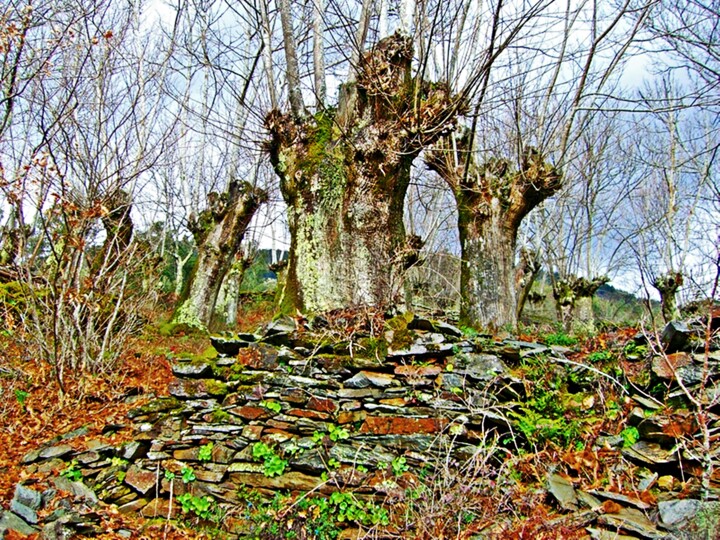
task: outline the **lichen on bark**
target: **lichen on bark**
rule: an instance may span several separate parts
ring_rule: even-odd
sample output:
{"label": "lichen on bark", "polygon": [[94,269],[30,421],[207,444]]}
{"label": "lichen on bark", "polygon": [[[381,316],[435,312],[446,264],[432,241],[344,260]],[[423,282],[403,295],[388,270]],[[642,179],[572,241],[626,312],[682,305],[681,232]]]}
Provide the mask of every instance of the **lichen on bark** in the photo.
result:
{"label": "lichen on bark", "polygon": [[591,278],[571,276],[553,281],[553,296],[555,301],[558,320],[562,322],[564,329],[568,332],[572,330],[575,323],[579,323],[585,331],[594,331],[594,316],[592,310],[592,298],[600,287],[611,280],[606,276],[599,276]]}
{"label": "lichen on bark", "polygon": [[266,147],[280,181],[280,188],[287,205],[291,244],[285,284],[281,292],[281,310],[287,313],[324,311],[354,306],[401,307],[403,303],[403,284],[407,241],[403,221],[403,208],[412,162],[422,149],[453,127],[462,102],[451,95],[446,86],[422,81],[411,74],[412,47],[410,38],[397,34],[381,41],[362,58],[355,80],[342,85],[337,109],[325,109],[306,119],[273,110],[266,116],[266,126],[271,135]]}
{"label": "lichen on bark", "polygon": [[676,298],[677,292],[684,282],[682,273],[674,271],[668,271],[668,272],[655,278],[652,284],[660,294],[662,315],[665,322],[680,319],[680,312],[678,307]]}
{"label": "lichen on bark", "polygon": [[455,196],[458,210],[458,225],[461,248],[461,322],[466,325],[492,331],[505,327],[515,328],[517,321],[517,290],[515,261],[518,229],[523,218],[542,201],[556,192],[561,184],[562,174],[532,147],[524,152],[519,167],[515,168],[509,160],[495,157],[477,165],[474,149],[470,147],[472,137],[470,131],[466,129],[440,139],[425,156],[426,164],[446,181]]}
{"label": "lichen on bark", "polygon": [[188,225],[194,236],[198,250],[198,260],[191,276],[186,295],[173,316],[173,323],[184,324],[201,329],[207,329],[212,326],[218,299],[223,282],[235,259],[250,221],[260,205],[267,200],[267,193],[247,182],[232,180],[227,191],[221,194],[211,193],[208,197],[209,207],[197,216],[192,216]]}

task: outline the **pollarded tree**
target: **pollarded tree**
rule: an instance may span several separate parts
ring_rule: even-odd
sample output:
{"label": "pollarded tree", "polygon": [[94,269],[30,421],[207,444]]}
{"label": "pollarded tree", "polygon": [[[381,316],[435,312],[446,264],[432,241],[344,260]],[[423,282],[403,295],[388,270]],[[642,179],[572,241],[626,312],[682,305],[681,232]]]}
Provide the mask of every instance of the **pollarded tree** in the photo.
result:
{"label": "pollarded tree", "polygon": [[[358,60],[350,80],[342,86],[337,108],[320,109],[314,116],[307,115],[298,93],[289,92],[292,110],[288,115],[275,110],[268,115],[266,124],[271,136],[268,148],[273,166],[280,179],[281,191],[288,207],[291,242],[289,263],[281,307],[285,310],[317,312],[354,305],[388,306],[402,304],[403,274],[415,249],[407,242],[403,222],[403,208],[412,162],[422,150],[453,128],[458,114],[463,108],[463,101],[451,94],[446,84],[431,84],[412,72],[413,47],[411,38],[398,33],[380,41]],[[293,62],[288,54],[288,72]]]}
{"label": "pollarded tree", "polygon": [[[603,105],[601,96],[607,89],[639,31],[640,23],[625,25],[631,11],[629,0],[617,6],[568,2],[565,6],[551,6],[548,11],[553,15],[525,37],[520,46],[496,48],[479,92],[473,94],[473,114],[468,120],[469,126],[460,133],[441,139],[426,156],[426,163],[446,180],[457,200],[462,263],[461,280],[461,318],[465,324],[492,330],[502,327],[514,327],[517,320],[518,279],[516,269],[517,233],[523,218],[543,201],[558,191],[564,179],[561,173],[577,157],[575,141],[590,125],[594,115]],[[586,33],[588,39],[577,39],[577,35]]]}
{"label": "pollarded tree", "polygon": [[[417,258],[418,243],[406,238],[402,215],[413,159],[439,139],[454,130],[459,116],[486,91],[496,62],[516,42],[536,36],[542,25],[534,23],[544,17],[552,2],[548,0],[510,4],[499,0],[483,3],[462,0],[422,2],[402,1],[398,19],[388,12],[387,3],[370,0],[348,4],[315,0],[305,27],[312,27],[312,40],[301,41],[298,50],[291,15],[302,15],[300,8],[284,0],[279,3],[290,113],[273,110],[265,122],[272,136],[268,148],[288,208],[291,239],[290,257],[282,303],[284,311],[319,311],[355,305],[401,306],[405,268]],[[337,107],[327,107],[325,79],[347,68],[347,79],[340,89]],[[307,88],[317,97],[314,113],[309,115],[302,95]],[[269,10],[261,10],[266,36],[270,37]],[[331,39],[324,38],[323,26],[336,28]],[[389,27],[395,25],[400,31],[387,38]]]}
{"label": "pollarded tree", "polygon": [[463,323],[494,329],[507,324],[514,326],[516,320],[517,286],[515,275],[515,260],[518,229],[523,218],[536,206],[559,189],[562,174],[534,149],[529,149],[523,157],[520,168],[516,170],[508,160],[495,159],[481,165],[476,164],[468,147],[470,139],[468,130],[459,137],[449,137],[426,154],[426,163],[450,185],[456,199],[458,210],[458,224],[462,253],[461,276],[461,319]]}
{"label": "pollarded tree", "polygon": [[209,199],[209,207],[196,217],[192,217],[189,227],[194,236],[199,253],[197,262],[192,276],[187,297],[178,309],[173,322],[204,328],[210,327],[223,280],[229,271],[236,253],[238,252],[248,226],[258,207],[268,199],[266,193],[249,183],[235,180],[230,182],[227,192],[220,195],[211,192]]}

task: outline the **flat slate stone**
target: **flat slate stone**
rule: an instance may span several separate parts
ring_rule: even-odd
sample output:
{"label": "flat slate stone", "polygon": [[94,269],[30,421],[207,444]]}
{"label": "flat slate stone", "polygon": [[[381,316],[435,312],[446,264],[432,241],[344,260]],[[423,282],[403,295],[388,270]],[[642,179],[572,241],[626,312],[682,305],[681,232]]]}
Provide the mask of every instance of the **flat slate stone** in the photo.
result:
{"label": "flat slate stone", "polygon": [[650,509],[654,506],[636,498],[613,492],[597,490],[590,490],[589,493],[598,497],[611,500],[628,505],[631,505],[639,509],[644,510]]}
{"label": "flat slate stone", "polygon": [[435,344],[431,343],[426,344],[422,343],[414,343],[409,348],[396,350],[388,350],[387,357],[388,361],[413,358],[418,360],[430,358],[437,358],[449,356],[453,354],[454,345],[450,343]]}
{"label": "flat slate stone", "polygon": [[241,349],[249,346],[254,340],[255,342],[254,335],[252,341],[241,338],[231,338],[220,336],[210,336],[210,340],[211,344],[220,355],[227,356],[236,356]]}
{"label": "flat slate stone", "polygon": [[8,531],[13,531],[25,535],[29,535],[37,533],[39,529],[37,529],[26,522],[21,518],[12,512],[0,512],[0,537],[4,537],[4,533]]}
{"label": "flat slate stone", "polygon": [[142,469],[136,465],[132,465],[126,473],[124,482],[134,488],[142,495],[148,494],[156,485],[157,477],[156,473]]}
{"label": "flat slate stone", "polygon": [[94,505],[98,503],[98,498],[94,491],[80,481],[72,481],[64,477],[53,477],[53,483],[58,490],[65,491],[71,493],[74,497],[83,499],[88,505]]}
{"label": "flat slate stone", "polygon": [[182,377],[195,378],[204,378],[212,375],[212,366],[208,363],[190,363],[184,362],[182,363],[174,363],[171,368],[174,375]]}
{"label": "flat slate stone", "polygon": [[38,492],[21,484],[17,484],[12,501],[23,505],[33,510],[39,510],[42,505],[42,495]]}
{"label": "flat slate stone", "polygon": [[121,447],[121,457],[126,460],[130,461],[134,461],[142,457],[147,453],[148,447],[146,442],[133,441]]}
{"label": "flat slate stone", "polygon": [[663,525],[670,526],[676,526],[693,518],[698,512],[702,506],[702,501],[693,499],[684,499],[680,500],[663,501],[658,504],[659,515]]}
{"label": "flat slate stone", "polygon": [[574,511],[578,509],[579,502],[574,488],[571,482],[564,477],[555,473],[553,473],[548,475],[546,480],[548,489],[558,502],[561,508],[565,510],[570,510]]}
{"label": "flat slate stone", "polygon": [[24,505],[13,499],[10,505],[10,510],[15,514],[19,516],[26,522],[35,526],[38,522],[38,516],[36,510],[35,510]]}
{"label": "flat slate stone", "polygon": [[39,457],[43,459],[57,458],[61,458],[75,451],[70,445],[58,445],[46,448],[45,448],[40,451]]}
{"label": "flat slate stone", "polygon": [[611,527],[617,529],[622,529],[626,531],[639,534],[644,537],[652,539],[666,539],[668,535],[659,531],[651,521],[646,516],[642,511],[632,508],[623,508],[617,513],[600,515],[597,520],[599,524]]}
{"label": "flat slate stone", "polygon": [[634,459],[643,463],[652,465],[672,463],[678,460],[676,452],[666,450],[657,443],[653,443],[641,440],[636,443],[631,447],[622,449],[622,454],[628,458]]}

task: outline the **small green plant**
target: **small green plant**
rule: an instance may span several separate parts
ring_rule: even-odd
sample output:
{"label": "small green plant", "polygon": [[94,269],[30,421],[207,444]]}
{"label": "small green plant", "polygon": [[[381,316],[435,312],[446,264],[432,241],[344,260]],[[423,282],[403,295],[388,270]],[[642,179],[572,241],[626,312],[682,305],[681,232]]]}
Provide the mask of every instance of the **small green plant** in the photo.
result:
{"label": "small green plant", "polygon": [[126,466],[129,462],[126,459],[118,457],[112,457],[110,461],[111,462],[111,466],[116,467],[122,467]]}
{"label": "small green plant", "polygon": [[276,413],[280,413],[282,409],[282,407],[280,403],[275,401],[261,401],[260,406],[265,408],[271,411]]}
{"label": "small green plant", "polygon": [[616,401],[612,400],[608,400],[605,415],[609,420],[613,420],[617,419],[622,412],[622,406],[617,403]]}
{"label": "small green plant", "polygon": [[587,361],[591,363],[597,363],[612,360],[615,356],[609,351],[604,350],[602,351],[596,351],[587,355]]}
{"label": "small green plant", "polygon": [[572,346],[577,344],[578,340],[574,337],[567,334],[563,332],[557,332],[550,334],[546,335],[544,340],[547,345],[568,346]]}
{"label": "small green plant", "polygon": [[201,461],[206,462],[211,460],[214,444],[212,441],[200,447],[198,455],[198,459]]}
{"label": "small green plant", "polygon": [[170,482],[174,480],[176,476],[172,471],[166,470],[164,472],[164,477],[167,481],[171,481]]}
{"label": "small green plant", "polygon": [[15,398],[17,402],[21,407],[24,412],[26,409],[26,401],[30,394],[26,391],[18,389],[15,389],[14,392]]}
{"label": "small green plant", "polygon": [[623,352],[626,358],[630,360],[640,360],[648,356],[648,349],[647,345],[643,344],[638,344],[634,341],[631,341],[624,347]]}
{"label": "small green plant", "polygon": [[72,481],[78,481],[82,479],[82,473],[79,468],[77,460],[73,459],[60,473],[60,475]]}
{"label": "small green plant", "polygon": [[183,482],[187,484],[196,480],[196,477],[192,468],[188,467],[183,467],[181,470],[181,478]]}
{"label": "small green plant", "polygon": [[211,414],[212,421],[216,423],[221,423],[225,422],[229,419],[231,415],[226,411],[220,408],[215,408]]}
{"label": "small green plant", "polygon": [[284,471],[288,464],[289,463],[276,454],[275,451],[266,444],[262,442],[258,442],[253,445],[252,451],[254,460],[263,461],[263,472],[266,477],[271,477],[283,474]]}
{"label": "small green plant", "polygon": [[376,525],[387,525],[389,522],[389,516],[387,510],[370,502],[364,503],[354,497],[351,493],[341,492],[333,492],[330,497],[330,503],[334,508],[338,522],[344,522],[353,521],[367,526]]}
{"label": "small green plant", "polygon": [[639,432],[636,428],[631,426],[626,428],[622,430],[620,434],[623,440],[623,447],[626,448],[630,447],[637,443],[640,438]]}
{"label": "small green plant", "polygon": [[391,463],[391,469],[394,476],[401,476],[405,472],[409,470],[409,467],[406,462],[406,458],[402,456],[393,459]]}
{"label": "small green plant", "polygon": [[328,436],[332,442],[336,442],[340,440],[344,440],[349,438],[350,434],[346,428],[336,426],[331,424],[328,428]]}
{"label": "small green plant", "polygon": [[478,337],[479,333],[477,330],[471,327],[465,326],[460,326],[460,328],[459,328],[463,334],[464,337],[471,339]]}
{"label": "small green plant", "polygon": [[196,496],[190,493],[185,493],[177,497],[177,499],[181,506],[182,510],[185,514],[191,513],[204,520],[214,520],[217,518],[216,505],[214,500],[211,496],[207,495],[203,497]]}
{"label": "small green plant", "polygon": [[332,469],[337,469],[339,468],[341,464],[340,463],[337,459],[333,458],[330,458],[328,461],[328,467]]}

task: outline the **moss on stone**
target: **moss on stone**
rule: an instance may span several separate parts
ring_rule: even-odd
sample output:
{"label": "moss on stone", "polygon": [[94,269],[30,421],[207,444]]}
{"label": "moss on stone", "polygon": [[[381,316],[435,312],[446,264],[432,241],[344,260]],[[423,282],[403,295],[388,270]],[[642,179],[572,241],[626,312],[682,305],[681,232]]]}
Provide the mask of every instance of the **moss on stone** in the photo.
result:
{"label": "moss on stone", "polygon": [[222,397],[226,395],[229,391],[227,384],[213,379],[209,379],[205,381],[205,391],[212,396],[218,397]]}
{"label": "moss on stone", "polygon": [[407,327],[414,320],[414,314],[411,312],[405,312],[386,321],[386,326],[392,333],[392,338],[390,344],[390,348],[397,350],[403,349],[412,345],[416,337],[414,332]]}
{"label": "moss on stone", "polygon": [[388,342],[382,337],[366,337],[358,340],[355,350],[357,355],[364,358],[383,360],[387,355],[388,351]]}

